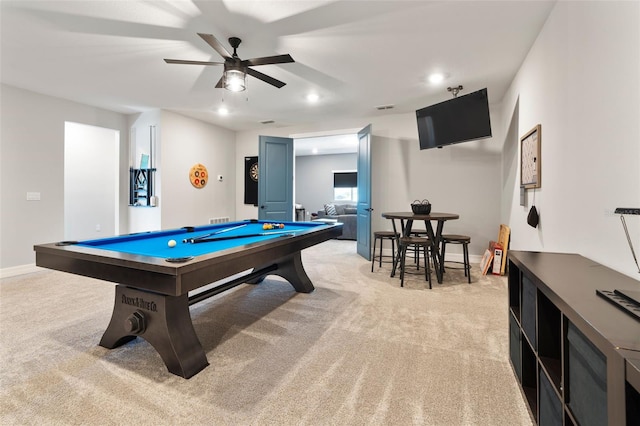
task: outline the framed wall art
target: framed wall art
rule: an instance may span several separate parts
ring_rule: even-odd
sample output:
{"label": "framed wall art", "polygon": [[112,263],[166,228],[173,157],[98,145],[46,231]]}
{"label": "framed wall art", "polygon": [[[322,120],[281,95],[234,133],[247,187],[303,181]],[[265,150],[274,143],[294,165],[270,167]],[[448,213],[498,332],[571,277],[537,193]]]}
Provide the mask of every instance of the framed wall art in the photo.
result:
{"label": "framed wall art", "polygon": [[539,124],[524,135],[521,139],[521,187],[526,189],[541,188],[541,125]]}

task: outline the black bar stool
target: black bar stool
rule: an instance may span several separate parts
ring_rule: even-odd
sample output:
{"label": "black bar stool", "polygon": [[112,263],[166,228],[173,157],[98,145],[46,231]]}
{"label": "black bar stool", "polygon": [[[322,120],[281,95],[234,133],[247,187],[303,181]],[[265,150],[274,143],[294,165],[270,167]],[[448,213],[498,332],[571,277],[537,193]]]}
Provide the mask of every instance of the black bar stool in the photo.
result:
{"label": "black bar stool", "polygon": [[[417,246],[409,247],[408,250],[413,252],[414,261],[418,266],[419,268],[420,256],[420,248],[425,246],[421,246],[419,245]],[[410,236],[415,237],[428,238],[428,232],[424,229],[413,229],[413,227],[409,235]]]}
{"label": "black bar stool", "polygon": [[470,238],[469,236],[453,234],[443,234],[441,242],[441,253],[443,261],[445,260],[446,244],[458,244],[462,245],[463,251],[463,262],[453,262],[456,263],[462,263],[463,265],[465,275],[468,279],[468,283],[471,284],[471,275],[470,270],[471,268],[469,260],[468,245],[470,242]]}
{"label": "black bar stool", "polygon": [[[429,288],[432,289],[430,265],[428,257],[430,241],[426,238],[416,237],[401,237],[399,240],[399,259],[400,269],[401,287],[403,287],[404,281],[404,277],[406,266],[406,253],[408,249],[412,249],[419,253],[422,249],[425,263],[425,278],[429,283]],[[418,265],[418,271],[419,269],[419,263]]]}
{"label": "black bar stool", "polygon": [[[373,272],[375,261],[377,258],[379,263],[379,267],[382,267],[383,258],[391,258],[391,260],[385,260],[384,263],[393,263],[396,255],[395,244],[398,235],[392,231],[375,231],[374,234],[374,243],[372,253],[372,257],[371,272]],[[382,254],[383,246],[384,239],[391,240],[392,248],[392,252],[391,256]],[[378,255],[375,254],[376,246],[376,242],[380,239],[380,246]]]}

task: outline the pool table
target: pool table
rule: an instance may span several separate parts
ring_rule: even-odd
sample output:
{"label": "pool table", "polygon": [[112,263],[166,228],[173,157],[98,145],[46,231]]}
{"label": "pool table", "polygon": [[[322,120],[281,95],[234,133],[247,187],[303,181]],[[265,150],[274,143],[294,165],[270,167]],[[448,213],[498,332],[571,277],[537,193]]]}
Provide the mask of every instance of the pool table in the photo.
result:
{"label": "pool table", "polygon": [[[270,222],[248,220],[211,225],[126,235],[87,241],[66,241],[34,246],[37,266],[72,273],[117,283],[113,313],[109,324],[100,341],[101,346],[112,349],[141,336],[154,347],[171,373],[187,378],[192,377],[208,365],[206,355],[194,330],[188,306],[244,283],[258,284],[265,276],[272,274],[285,278],[297,292],[310,293],[315,289],[304,269],[301,258],[301,250],[342,235],[342,223],[329,224],[317,222],[282,222],[283,227],[264,229]],[[169,240],[175,240],[176,246],[170,247]],[[228,278],[240,273],[239,278]]]}

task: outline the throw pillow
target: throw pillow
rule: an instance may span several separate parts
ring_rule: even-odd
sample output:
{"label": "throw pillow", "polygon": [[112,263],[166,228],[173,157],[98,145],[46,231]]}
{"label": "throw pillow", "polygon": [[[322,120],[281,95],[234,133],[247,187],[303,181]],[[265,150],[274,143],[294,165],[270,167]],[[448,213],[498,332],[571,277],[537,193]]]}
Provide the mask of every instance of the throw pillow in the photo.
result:
{"label": "throw pillow", "polygon": [[344,215],[345,213],[345,206],[340,204],[334,204],[337,215]]}
{"label": "throw pillow", "polygon": [[331,216],[332,214],[333,216],[337,215],[337,212],[334,204],[325,204],[324,206],[326,214]]}
{"label": "throw pillow", "polygon": [[345,210],[345,214],[349,215],[353,215],[357,214],[357,208],[347,207],[343,210]]}

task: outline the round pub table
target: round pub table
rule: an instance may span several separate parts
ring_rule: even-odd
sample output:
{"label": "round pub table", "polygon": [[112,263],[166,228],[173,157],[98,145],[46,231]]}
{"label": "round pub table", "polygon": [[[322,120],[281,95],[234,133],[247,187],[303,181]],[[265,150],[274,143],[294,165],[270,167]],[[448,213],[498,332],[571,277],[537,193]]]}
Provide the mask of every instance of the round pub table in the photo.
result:
{"label": "round pub table", "polygon": [[[394,232],[406,237],[410,236],[411,231],[414,221],[424,221],[426,230],[430,243],[430,250],[438,283],[442,283],[444,268],[444,261],[440,249],[440,244],[444,223],[448,220],[454,220],[459,219],[459,214],[433,212],[429,214],[415,214],[412,212],[390,212],[381,214],[383,218],[391,219]],[[394,275],[397,265],[397,260],[393,264],[392,275]],[[400,220],[400,231],[396,225],[396,220]],[[434,221],[437,222],[435,233],[432,224]]]}

